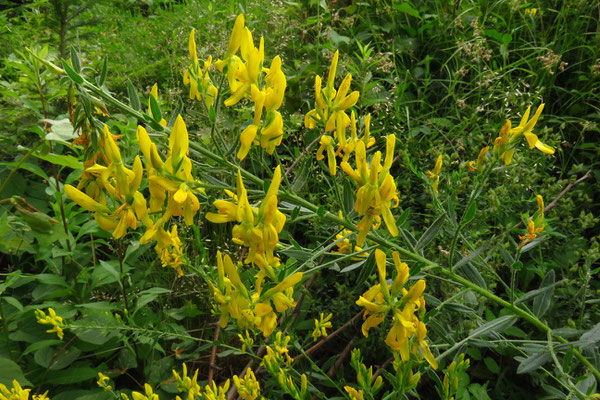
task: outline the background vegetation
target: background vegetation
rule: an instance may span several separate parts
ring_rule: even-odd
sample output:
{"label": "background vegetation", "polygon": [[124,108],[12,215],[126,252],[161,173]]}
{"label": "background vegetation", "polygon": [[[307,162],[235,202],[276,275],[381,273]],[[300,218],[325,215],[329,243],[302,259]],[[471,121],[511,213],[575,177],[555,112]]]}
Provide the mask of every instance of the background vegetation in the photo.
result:
{"label": "background vegetation", "polygon": [[[257,335],[252,357],[241,353],[238,331],[229,325],[218,337],[209,280],[214,278],[217,249],[241,259],[242,247],[230,242],[230,226],[210,224],[202,215],[196,224],[179,230],[186,259],[183,278],[161,267],[151,245],[140,245],[137,235],[127,247],[101,230],[91,217],[63,195],[63,185],[79,179],[82,151],[69,145],[76,137],[69,121],[75,92],[67,77],[58,78],[40,59],[58,64],[78,53],[83,75],[97,76],[107,64],[106,92],[125,102],[135,90],[144,104],[154,83],[158,83],[163,118],[182,112],[192,141],[215,149],[209,114],[188,97],[181,76],[188,64],[188,34],[195,27],[199,58],[224,55],[235,17],[242,12],[256,40],[263,35],[268,60],[280,54],[288,87],[282,109],[286,135],[278,152],[283,167],[291,170],[289,189],[322,209],[300,216],[292,204],[279,204],[289,221],[279,238],[287,245],[280,253],[281,261],[299,260],[307,271],[322,264],[297,293],[299,308],[285,321],[293,326],[293,341],[306,351],[312,344],[311,332],[319,313],[333,313],[333,330],[344,327],[328,344],[295,364],[328,399],[348,396],[334,384],[355,382],[356,373],[348,362],[352,348],[362,349],[363,362],[387,378],[394,375],[389,350],[379,335],[362,336],[355,300],[377,280],[373,261],[340,260],[322,252],[342,228],[319,218],[324,211],[352,210],[354,187],[339,176],[328,176],[326,161],[315,161],[316,140],[322,132],[304,127],[304,115],[314,107],[314,75],[325,75],[336,48],[340,51],[338,77],[350,72],[361,97],[354,108],[358,115],[372,114],[371,132],[382,150],[385,136],[394,133],[397,139],[393,168],[400,206],[394,212],[402,234],[395,240],[441,266],[466,257],[458,273],[504,299],[520,298],[520,305],[531,311],[569,343],[557,343],[523,319],[480,333],[477,328],[511,314],[508,309],[408,259],[412,276],[427,278],[428,338],[435,355],[445,354],[437,372],[421,367],[422,381],[406,398],[434,398],[450,362],[464,352],[471,368],[459,374],[458,398],[593,398],[598,380],[574,353],[581,352],[596,369],[600,369],[599,238],[600,5],[597,1],[555,0],[298,1],[46,1],[0,2],[0,207],[0,319],[0,383],[9,384],[15,378],[38,393],[48,390],[52,399],[115,398],[95,385],[99,371],[111,376],[113,387],[129,393],[149,383],[162,398],[174,398],[177,391],[170,371],[185,361],[203,383],[214,378],[219,383],[239,373],[258,353],[262,338]],[[527,107],[546,103],[535,133],[557,151],[551,156],[522,146],[511,165],[495,170],[485,184],[473,210],[466,212],[477,178],[467,167],[483,146],[491,145],[507,118],[516,125]],[[121,151],[130,166],[136,153],[137,119],[111,106],[94,110],[120,136]],[[252,118],[252,107],[222,108],[217,124],[224,138],[223,149],[236,148],[244,122]],[[535,209],[535,195],[540,193],[551,207],[546,213],[543,237],[513,256],[526,222]],[[36,321],[35,310],[51,307],[73,325],[69,339],[61,342]],[[216,182],[235,187],[235,176],[213,161],[202,159],[193,167],[199,176],[209,171]],[[271,161],[263,151],[244,161],[245,170],[270,181]],[[434,194],[426,174],[441,153],[443,162],[438,194]],[[286,397],[274,381],[257,372],[265,398]],[[209,189],[201,201],[204,214],[223,192]],[[126,314],[121,290],[128,290],[132,305]]]}

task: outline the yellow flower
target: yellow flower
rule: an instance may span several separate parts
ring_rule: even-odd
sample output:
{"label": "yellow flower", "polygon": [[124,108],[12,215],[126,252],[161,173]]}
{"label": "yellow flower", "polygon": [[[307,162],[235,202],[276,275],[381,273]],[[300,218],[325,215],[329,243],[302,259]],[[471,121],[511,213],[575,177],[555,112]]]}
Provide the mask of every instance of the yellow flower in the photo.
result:
{"label": "yellow flower", "polygon": [[187,226],[193,224],[193,218],[199,209],[199,202],[188,183],[194,181],[191,171],[192,167],[191,160],[187,157],[189,146],[188,132],[182,117],[179,114],[170,133],[169,141],[170,155],[164,163],[160,175],[154,175],[149,177],[149,183],[158,185],[168,192],[168,199],[167,210],[174,216],[183,216]]}
{"label": "yellow flower", "polygon": [[345,129],[350,123],[350,119],[346,113],[345,110],[355,105],[359,97],[359,91],[354,91],[348,94],[352,78],[351,74],[347,74],[337,90],[334,88],[334,84],[339,56],[339,52],[337,50],[334,54],[329,71],[327,84],[324,90],[321,90],[321,77],[317,75],[315,79],[315,108],[307,113],[305,117],[305,126],[310,129],[315,127],[317,122],[321,121],[325,123],[325,132],[333,130],[338,126]]}
{"label": "yellow flower", "polygon": [[399,234],[391,210],[393,200],[398,206],[398,198],[394,179],[389,172],[392,163],[395,144],[395,135],[391,134],[386,139],[386,155],[383,165],[381,165],[381,152],[376,152],[369,166],[366,161],[366,147],[364,141],[359,141],[356,147],[356,171],[346,161],[342,161],[341,166],[345,173],[353,179],[357,187],[355,209],[363,218],[358,225],[359,231],[357,238],[357,245],[362,246],[367,234],[378,218],[382,217],[390,234],[395,237]]}
{"label": "yellow flower", "polygon": [[104,391],[108,391],[112,390],[112,385],[111,387],[108,383],[110,379],[111,378],[107,376],[100,372],[98,372],[98,378],[97,385],[100,387],[104,389]]}
{"label": "yellow flower", "polygon": [[0,400],[27,400],[29,397],[29,393],[32,389],[23,389],[16,379],[12,381],[13,386],[9,389],[4,384],[0,384]]}
{"label": "yellow flower", "polygon": [[425,307],[425,302],[423,295],[425,288],[425,281],[421,279],[407,290],[404,286],[409,276],[408,266],[401,262],[398,251],[393,253],[393,258],[396,274],[390,287],[387,283],[386,270],[386,258],[385,253],[376,248],[375,257],[378,272],[379,282],[368,290],[357,300],[356,304],[365,308],[363,316],[365,320],[362,326],[362,331],[365,337],[368,337],[368,330],[382,323],[389,310],[393,315],[393,324],[387,335],[385,342],[391,349],[399,353],[402,360],[410,360],[410,342],[415,343],[416,349],[420,349],[421,353],[435,370],[437,365],[425,339],[426,333],[426,327],[418,318],[415,313]]}
{"label": "yellow flower", "polygon": [[217,89],[211,81],[208,72],[212,63],[212,56],[208,57],[203,66],[204,72],[202,70],[199,65],[195,40],[195,30],[192,28],[188,42],[188,47],[191,63],[185,71],[183,77],[183,83],[190,86],[189,95],[189,99],[194,99],[199,101],[203,99],[203,97],[207,108],[211,108],[218,93]]}
{"label": "yellow flower", "polygon": [[345,391],[347,392],[350,397],[351,400],[364,400],[364,395],[362,390],[357,390],[349,386],[344,386]]}
{"label": "yellow flower", "polygon": [[317,151],[316,159],[319,161],[324,159],[323,151],[326,150],[328,162],[329,172],[330,170],[331,175],[336,175],[336,167],[337,167],[333,145],[333,139],[328,135],[323,135],[320,140],[320,146]]}
{"label": "yellow flower", "polygon": [[468,167],[473,173],[475,170],[480,171],[481,171],[483,164],[485,160],[485,156],[490,146],[486,146],[481,149],[476,162],[470,161],[469,160]]}
{"label": "yellow flower", "polygon": [[213,380],[212,386],[206,385],[204,393],[204,399],[209,400],[226,400],[230,384],[229,378],[222,386],[218,386]]}
{"label": "yellow flower", "polygon": [[[152,88],[150,94],[151,97],[155,97],[154,98],[158,104],[158,87],[156,83],[155,83]],[[151,100],[149,97],[148,108],[148,114],[153,116],[152,111],[151,104]],[[167,122],[163,117],[160,122],[160,125],[166,127],[167,123]]]}
{"label": "yellow flower", "polygon": [[512,161],[513,156],[521,136],[523,135],[531,149],[536,148],[546,154],[554,154],[554,149],[539,141],[538,137],[531,132],[535,126],[544,107],[542,103],[537,109],[535,115],[529,120],[530,111],[530,107],[528,107],[517,127],[512,129],[510,120],[507,120],[505,124],[502,128],[499,136],[495,139],[494,146],[494,151],[497,157],[505,162],[505,165],[509,165]]}
{"label": "yellow flower", "polygon": [[429,177],[431,179],[434,181],[432,185],[433,188],[436,194],[438,193],[439,176],[442,166],[442,155],[439,155],[436,160],[435,166],[433,172],[431,171],[426,171],[426,173]]}
{"label": "yellow flower", "polygon": [[64,321],[62,317],[58,316],[52,308],[48,308],[48,315],[45,314],[44,311],[37,309],[35,312],[36,318],[38,323],[48,325],[52,325],[52,328],[46,331],[48,333],[56,333],[59,339],[63,340],[64,334],[62,327],[64,326]]}
{"label": "yellow flower", "polygon": [[[154,394],[152,388],[149,384],[145,383],[144,386],[145,393],[143,394],[139,392],[132,392],[132,396],[133,400],[159,400],[159,398],[158,394]],[[122,396],[124,395],[123,393]]]}
{"label": "yellow flower", "polygon": [[523,236],[519,235],[519,239],[522,240],[518,247],[521,247],[535,239],[539,233],[543,230],[545,226],[544,215],[544,203],[542,195],[536,195],[538,210],[533,217],[528,219],[527,230],[529,231]]}
{"label": "yellow flower", "polygon": [[234,383],[238,390],[238,393],[242,400],[254,400],[260,397],[260,386],[251,368],[248,368],[243,378],[239,378],[236,374],[233,378]]}
{"label": "yellow flower", "polygon": [[313,340],[316,341],[321,337],[326,337],[327,333],[326,328],[332,328],[332,324],[330,321],[332,317],[331,312],[325,318],[324,313],[320,313],[320,318],[314,320],[315,324],[315,327],[312,333]]}
{"label": "yellow flower", "polygon": [[197,369],[191,379],[187,374],[187,367],[185,363],[183,363],[183,368],[182,375],[179,375],[176,370],[172,370],[173,376],[177,384],[177,388],[179,392],[187,392],[189,397],[194,398],[194,396],[199,396],[201,393],[201,388],[197,381],[198,373]]}

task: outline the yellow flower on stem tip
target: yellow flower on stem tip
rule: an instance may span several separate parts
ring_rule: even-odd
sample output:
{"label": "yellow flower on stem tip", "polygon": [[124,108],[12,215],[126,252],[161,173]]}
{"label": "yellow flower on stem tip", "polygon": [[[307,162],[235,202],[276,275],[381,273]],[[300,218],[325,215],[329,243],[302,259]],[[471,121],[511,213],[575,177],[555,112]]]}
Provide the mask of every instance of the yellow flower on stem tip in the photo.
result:
{"label": "yellow flower on stem tip", "polygon": [[230,381],[228,378],[223,385],[219,386],[213,381],[212,386],[208,385],[205,388],[203,395],[205,400],[226,400],[230,385]]}
{"label": "yellow flower on stem tip", "polygon": [[314,320],[315,324],[315,327],[312,333],[313,340],[316,341],[321,337],[326,337],[327,333],[326,329],[332,328],[332,324],[330,321],[332,317],[331,313],[324,317],[324,313],[320,313],[320,318]]}
{"label": "yellow flower on stem tip", "polygon": [[411,343],[417,347],[433,368],[437,368],[437,364],[429,349],[426,339],[426,327],[414,313],[425,308],[425,301],[423,295],[426,286],[424,280],[419,280],[408,289],[404,287],[409,277],[409,270],[407,265],[401,262],[398,252],[393,252],[393,259],[396,272],[390,287],[387,282],[386,271],[386,256],[383,251],[375,249],[375,259],[377,267],[379,282],[368,290],[357,300],[356,304],[365,308],[363,316],[364,322],[362,326],[362,332],[367,338],[369,329],[378,325],[384,320],[387,313],[391,311],[393,315],[393,324],[385,340],[386,344],[393,350],[399,353],[400,357],[406,361],[410,358]]}
{"label": "yellow flower on stem tip", "polygon": [[320,140],[320,146],[317,151],[316,159],[319,161],[324,159],[323,151],[326,151],[327,155],[328,164],[329,170],[331,175],[336,175],[336,169],[337,167],[334,150],[332,142],[334,140],[328,135],[323,135]]}
{"label": "yellow flower on stem tip", "polygon": [[108,391],[112,390],[112,385],[111,387],[108,383],[110,379],[111,378],[107,376],[100,372],[98,372],[98,379],[97,384],[99,387],[104,389],[104,391]]}
{"label": "yellow flower on stem tip", "polygon": [[260,387],[259,383],[256,379],[255,375],[251,368],[248,368],[242,379],[235,374],[233,378],[234,383],[238,390],[238,394],[242,400],[254,400],[260,397]]}
{"label": "yellow flower on stem tip", "polygon": [[46,325],[50,325],[53,327],[45,332],[49,333],[56,333],[58,338],[62,340],[64,336],[63,328],[64,324],[63,318],[57,315],[55,311],[51,308],[48,308],[48,316],[41,310],[35,310],[36,319],[38,323]]}
{"label": "yellow flower on stem tip", "polygon": [[348,394],[351,400],[364,400],[364,394],[362,390],[357,390],[349,386],[344,386],[344,389]]}
{"label": "yellow flower on stem tip", "polygon": [[505,124],[501,129],[500,135],[494,140],[494,151],[498,158],[504,161],[506,165],[510,165],[517,145],[521,139],[521,134],[526,140],[531,149],[536,148],[546,154],[554,154],[555,150],[551,147],[539,141],[538,136],[531,132],[535,126],[544,107],[542,103],[537,109],[533,117],[529,120],[530,111],[531,107],[528,107],[517,127],[512,128],[510,120],[507,120]]}
{"label": "yellow flower on stem tip", "polygon": [[190,86],[189,95],[189,99],[194,99],[200,101],[203,97],[207,107],[210,108],[214,102],[217,95],[218,91],[210,79],[208,72],[212,63],[212,56],[208,57],[203,66],[204,72],[202,70],[198,62],[196,45],[195,40],[195,30],[192,28],[188,42],[188,47],[191,63],[185,71],[183,77],[183,83]]}
{"label": "yellow flower on stem tip", "polygon": [[[133,400],[160,400],[158,394],[154,394],[152,388],[148,383],[144,383],[144,393],[136,392],[138,391],[132,392],[132,396]],[[122,393],[122,395],[124,399],[129,399],[126,395]]]}
{"label": "yellow flower on stem tip", "polygon": [[395,204],[394,207],[398,205],[398,199],[395,181],[389,171],[392,163],[395,144],[395,135],[391,134],[386,139],[386,153],[383,165],[381,165],[381,152],[377,151],[373,157],[369,166],[366,160],[366,147],[364,141],[359,141],[356,147],[356,171],[347,162],[342,160],[341,167],[344,171],[354,182],[357,187],[355,209],[363,218],[358,224],[359,230],[357,237],[357,245],[362,246],[369,231],[378,218],[382,217],[390,234],[395,237],[399,234],[391,210],[393,200]]}
{"label": "yellow flower on stem tip", "polygon": [[483,164],[485,160],[485,156],[490,146],[486,146],[481,149],[477,159],[476,163],[472,161],[469,161],[468,166],[469,170],[473,172],[477,171],[481,171]]}
{"label": "yellow flower on stem tip", "polygon": [[321,90],[321,77],[317,75],[315,79],[315,108],[307,113],[305,117],[305,126],[310,129],[314,128],[319,121],[325,122],[325,132],[334,130],[339,126],[346,128],[351,122],[345,110],[355,105],[359,97],[359,91],[354,91],[348,94],[350,87],[352,78],[351,74],[347,74],[337,90],[334,88],[334,84],[339,56],[339,52],[337,50],[334,54],[329,71],[327,84],[325,89]]}
{"label": "yellow flower on stem tip", "polygon": [[182,375],[179,375],[179,373],[173,369],[172,372],[174,378],[177,383],[177,389],[181,392],[187,392],[189,396],[199,396],[201,393],[201,386],[197,383],[198,373],[198,368],[191,379],[187,374],[187,367],[184,362],[182,368],[183,368]]}
{"label": "yellow flower on stem tip", "polygon": [[521,247],[535,239],[539,233],[543,230],[545,226],[544,215],[544,203],[542,195],[536,195],[538,210],[533,217],[528,220],[527,228],[527,232],[524,236],[519,235],[519,239],[522,240],[518,247]]}
{"label": "yellow flower on stem tip", "polygon": [[[12,381],[12,386],[9,390],[4,384],[0,384],[0,400],[27,400],[29,397],[29,393],[32,389],[23,389],[19,383],[16,379]],[[43,396],[45,397],[46,392]]]}
{"label": "yellow flower on stem tip", "polygon": [[167,210],[174,216],[183,216],[187,226],[193,224],[193,218],[199,209],[200,205],[198,199],[189,184],[195,180],[194,179],[191,172],[192,168],[191,160],[187,157],[189,146],[188,132],[182,117],[179,114],[170,133],[169,142],[170,151],[169,156],[162,166],[160,173],[149,177],[149,183],[162,187],[168,194]]}
{"label": "yellow flower on stem tip", "polygon": [[439,155],[436,160],[436,161],[433,172],[431,171],[426,171],[426,173],[429,177],[431,179],[434,181],[432,185],[433,188],[436,194],[438,193],[439,177],[440,171],[441,173],[442,163],[442,155]]}

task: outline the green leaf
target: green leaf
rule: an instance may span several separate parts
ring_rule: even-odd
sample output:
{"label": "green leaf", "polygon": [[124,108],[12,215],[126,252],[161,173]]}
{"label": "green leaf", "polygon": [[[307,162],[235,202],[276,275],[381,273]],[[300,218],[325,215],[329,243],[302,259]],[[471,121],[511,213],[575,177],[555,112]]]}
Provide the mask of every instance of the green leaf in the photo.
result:
{"label": "green leaf", "polygon": [[404,210],[400,216],[397,222],[397,227],[401,227],[406,221],[410,213],[410,208],[408,208]]}
{"label": "green leaf", "polygon": [[35,352],[34,358],[37,363],[44,368],[48,368],[52,370],[60,370],[69,366],[78,358],[81,353],[81,351],[75,347],[71,347],[63,351],[61,347],[54,348],[50,347],[45,347]]}
{"label": "green leaf", "polygon": [[445,219],[445,215],[443,214],[436,219],[421,237],[416,244],[415,249],[420,250],[424,248],[427,244],[433,240],[443,226]]}
{"label": "green leaf", "polygon": [[52,384],[69,384],[76,383],[93,379],[97,378],[97,373],[96,369],[90,367],[84,366],[72,366],[72,367],[62,371],[56,371],[52,372]]}
{"label": "green leaf", "polygon": [[118,271],[116,270],[114,266],[107,262],[101,260],[100,263],[101,268],[105,270],[113,279],[113,283],[115,281],[120,281],[120,275]]}
{"label": "green leaf", "polygon": [[81,63],[78,55],[77,52],[73,46],[71,46],[70,53],[72,63],[74,70],[78,73],[82,72],[81,71]]}
{"label": "green leaf", "polygon": [[464,275],[470,282],[474,283],[483,288],[486,289],[487,287],[485,280],[479,271],[470,263],[467,263],[461,266],[461,270]]}
{"label": "green leaf", "polygon": [[397,3],[392,6],[398,11],[398,12],[403,13],[410,15],[419,19],[421,19],[419,12],[415,9],[413,7],[410,2],[402,2],[404,3],[397,4]]}
{"label": "green leaf", "polygon": [[361,270],[355,286],[357,287],[362,285],[374,271],[376,263],[375,262],[375,253],[373,250],[369,255],[365,261]]}
{"label": "green leaf", "polygon": [[344,180],[343,185],[343,203],[344,209],[346,214],[349,214],[354,208],[355,198],[353,185],[348,180]]}
{"label": "green leaf", "polygon": [[69,119],[67,118],[61,120],[43,119],[40,121],[50,124],[50,132],[46,134],[45,139],[59,142],[67,146],[70,146],[72,140],[78,137],[77,133],[73,128]]}
{"label": "green leaf", "polygon": [[47,340],[44,340],[32,343],[32,344],[28,346],[22,354],[23,355],[25,355],[38,350],[56,345],[57,345],[63,342],[62,341],[58,339],[51,339]]}
{"label": "green leaf", "polygon": [[25,378],[23,373],[19,365],[12,361],[8,359],[4,358],[0,358],[0,383],[11,387],[13,380],[17,380],[22,386],[31,386],[32,384]]}
{"label": "green leaf", "polygon": [[162,118],[160,108],[156,99],[153,95],[149,96],[150,107],[150,111],[154,120],[160,122]]}
{"label": "green leaf", "polygon": [[107,57],[105,57],[103,61],[103,64],[102,69],[97,81],[99,87],[101,87],[104,85],[107,75]]}
{"label": "green leaf", "polygon": [[63,68],[71,80],[77,84],[82,84],[84,81],[83,77],[80,75],[70,66],[68,64],[65,60],[61,60],[62,62]]}
{"label": "green leaf", "polygon": [[549,270],[545,276],[540,286],[541,291],[539,295],[534,298],[533,307],[533,312],[536,317],[541,318],[549,308],[551,306],[554,290],[555,278],[555,274],[554,270]]}
{"label": "green leaf", "polygon": [[136,111],[140,111],[141,109],[141,105],[140,100],[135,88],[130,80],[128,80],[127,83],[127,88],[130,104],[132,108]]}
{"label": "green leaf", "polygon": [[52,164],[57,165],[68,167],[74,169],[83,169],[83,163],[76,158],[72,156],[66,155],[60,155],[52,153],[44,154],[36,151],[36,152],[31,153],[36,157]]}
{"label": "green leaf", "polygon": [[471,222],[472,220],[475,216],[477,209],[477,205],[475,201],[472,201],[466,211],[462,218],[461,224],[464,226]]}
{"label": "green leaf", "polygon": [[517,369],[517,374],[523,374],[531,372],[535,370],[539,367],[548,362],[552,360],[552,356],[548,350],[546,350],[534,354],[526,358],[522,357],[515,357],[516,360],[519,361],[519,365]]}
{"label": "green leaf", "polygon": [[500,373],[500,368],[496,361],[493,358],[489,357],[485,357],[484,360],[484,362],[489,371],[497,375]]}
{"label": "green leaf", "polygon": [[476,329],[469,335],[469,339],[472,339],[476,337],[486,337],[494,333],[499,333],[511,326],[517,321],[517,317],[513,315],[506,315],[493,320],[486,323],[482,325]]}

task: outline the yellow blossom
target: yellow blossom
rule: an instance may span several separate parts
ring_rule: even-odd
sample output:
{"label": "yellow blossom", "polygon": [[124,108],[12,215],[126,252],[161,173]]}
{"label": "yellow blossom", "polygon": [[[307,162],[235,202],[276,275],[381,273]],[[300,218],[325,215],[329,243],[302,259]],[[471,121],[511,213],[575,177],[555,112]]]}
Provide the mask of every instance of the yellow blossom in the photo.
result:
{"label": "yellow blossom", "polygon": [[108,383],[110,379],[111,378],[107,376],[100,372],[98,372],[98,378],[97,385],[100,387],[104,389],[104,391],[108,391],[112,390],[112,385],[111,387]]}
{"label": "yellow blossom", "polygon": [[344,389],[348,394],[351,400],[364,400],[364,395],[362,390],[357,390],[349,386],[344,386]]}
{"label": "yellow blossom", "polygon": [[57,315],[53,308],[48,308],[48,315],[45,314],[44,311],[37,309],[35,312],[36,318],[38,323],[52,326],[53,327],[45,332],[49,333],[56,333],[58,338],[62,340],[64,336],[63,328],[64,324],[63,318]]}
{"label": "yellow blossom", "polygon": [[248,368],[243,378],[240,378],[236,375],[234,375],[233,380],[236,387],[237,387],[238,393],[242,400],[254,400],[260,397],[260,386],[251,368]]}
{"label": "yellow blossom", "polygon": [[314,320],[315,324],[315,327],[312,333],[313,340],[316,341],[321,337],[326,337],[327,333],[326,328],[332,328],[332,324],[330,321],[332,317],[331,312],[325,318],[324,313],[320,313],[320,318]]}
{"label": "yellow blossom", "polygon": [[12,381],[12,386],[9,390],[4,384],[0,384],[0,400],[27,400],[29,397],[29,393],[32,389],[23,389],[16,379]]}
{"label": "yellow blossom", "polygon": [[364,141],[359,141],[356,147],[356,171],[347,162],[342,160],[341,166],[345,173],[353,179],[357,187],[355,209],[363,218],[358,224],[359,232],[357,239],[357,245],[362,246],[367,234],[378,218],[382,217],[390,234],[395,237],[398,233],[394,218],[391,212],[392,200],[398,206],[398,198],[394,178],[389,172],[392,163],[395,144],[395,135],[391,134],[386,139],[386,153],[383,165],[381,163],[381,152],[376,152],[369,165],[366,160],[366,147]]}
{"label": "yellow blossom", "polygon": [[375,249],[375,259],[378,271],[379,283],[367,290],[355,303],[365,308],[363,316],[365,320],[362,326],[362,332],[367,338],[369,330],[383,322],[387,313],[391,311],[393,315],[393,324],[387,335],[385,342],[391,349],[399,353],[401,358],[406,361],[410,358],[410,340],[416,345],[415,349],[420,349],[423,356],[433,368],[437,369],[437,363],[430,351],[426,339],[426,327],[418,318],[415,313],[425,307],[425,302],[423,295],[425,288],[425,281],[421,279],[407,290],[404,286],[409,276],[408,266],[401,262],[398,252],[393,252],[393,258],[396,274],[390,287],[387,282],[386,265],[386,256],[381,250]]}
{"label": "yellow blossom", "polygon": [[431,171],[426,171],[426,173],[433,182],[432,186],[436,194],[438,193],[439,175],[441,171],[442,165],[442,155],[439,155],[436,160],[435,166],[433,172]]}
{"label": "yellow blossom", "polygon": [[544,107],[542,103],[537,109],[533,117],[529,120],[530,111],[530,107],[528,107],[517,127],[513,128],[509,119],[501,129],[500,134],[494,141],[494,152],[498,158],[504,161],[505,165],[511,164],[514,153],[522,135],[526,140],[531,149],[536,148],[546,154],[554,154],[554,149],[538,140],[538,136],[531,132],[535,126]]}
{"label": "yellow blossom", "polygon": [[183,77],[183,83],[190,86],[189,93],[189,98],[194,99],[199,101],[203,99],[207,108],[211,108],[219,92],[212,82],[208,73],[212,63],[212,56],[208,57],[203,66],[204,72],[198,62],[196,45],[195,40],[195,30],[192,28],[188,42],[188,47],[191,63],[185,71]]}

